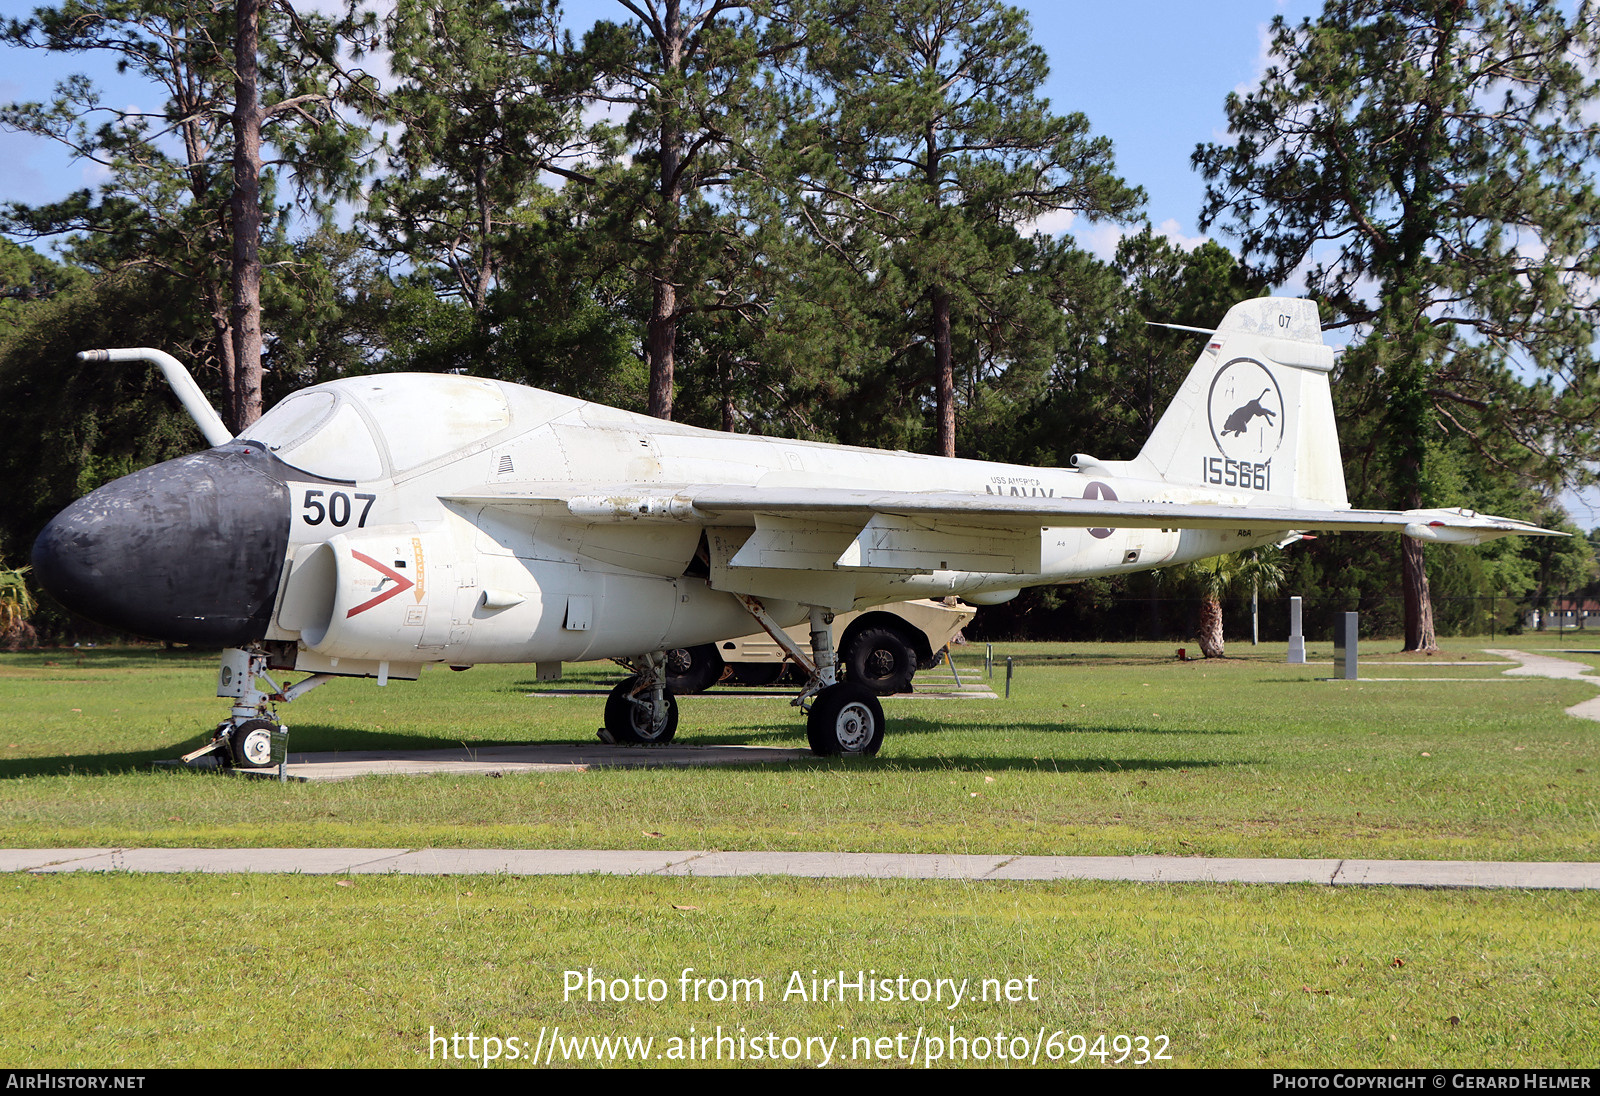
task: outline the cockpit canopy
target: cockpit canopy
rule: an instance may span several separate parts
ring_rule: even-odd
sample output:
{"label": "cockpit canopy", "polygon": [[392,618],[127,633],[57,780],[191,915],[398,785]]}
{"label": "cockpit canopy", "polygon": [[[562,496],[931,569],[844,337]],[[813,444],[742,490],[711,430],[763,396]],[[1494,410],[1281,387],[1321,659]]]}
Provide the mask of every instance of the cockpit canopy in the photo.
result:
{"label": "cockpit canopy", "polygon": [[500,384],[479,378],[437,374],[388,374],[335,381],[289,395],[243,433],[245,437],[262,444],[289,466],[324,478],[358,481],[397,476],[512,428],[513,414]]}

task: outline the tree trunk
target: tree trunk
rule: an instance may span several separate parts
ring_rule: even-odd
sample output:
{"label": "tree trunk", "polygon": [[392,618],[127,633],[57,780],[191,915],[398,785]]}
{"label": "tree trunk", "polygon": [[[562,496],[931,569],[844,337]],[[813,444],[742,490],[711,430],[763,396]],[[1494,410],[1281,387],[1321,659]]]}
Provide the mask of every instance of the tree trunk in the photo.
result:
{"label": "tree trunk", "polygon": [[1423,545],[1412,537],[1402,536],[1402,576],[1405,629],[1405,651],[1437,651],[1436,635],[1428,580],[1426,572]]}
{"label": "tree trunk", "polygon": [[[672,419],[675,347],[678,324],[676,270],[678,247],[676,222],[683,191],[680,177],[683,135],[674,104],[663,102],[659,132],[660,196],[659,226],[664,238],[661,261],[652,272],[653,286],[652,312],[647,325],[646,350],[649,367],[648,414],[657,418]],[[679,0],[667,0],[659,40],[664,73],[677,74],[682,71],[686,37],[681,20]],[[663,75],[664,86],[672,77]]]}
{"label": "tree trunk", "polygon": [[234,143],[234,193],[232,199],[232,327],[234,382],[231,426],[240,433],[262,415],[262,344],[260,298],[262,272],[259,251],[262,218],[260,204],[261,135],[263,115],[259,94],[259,21],[262,0],[237,0],[237,31],[235,44],[236,92],[233,119]]}
{"label": "tree trunk", "polygon": [[234,367],[235,351],[232,328],[229,318],[230,312],[229,302],[220,286],[211,282],[206,291],[213,330],[212,340],[222,380],[222,389],[220,413],[227,423],[233,422],[236,399],[237,372]]}
{"label": "tree trunk", "polygon": [[951,296],[943,288],[933,290],[932,331],[936,370],[937,404],[937,454],[947,457],[955,457],[955,423],[953,369],[953,352],[951,342]]}
{"label": "tree trunk", "polygon": [[650,369],[647,413],[652,416],[670,420],[672,416],[674,363],[677,327],[676,304],[676,286],[658,276],[654,286],[652,313],[647,325],[647,351]]}
{"label": "tree trunk", "polygon": [[1224,656],[1225,648],[1222,607],[1218,598],[1211,595],[1206,595],[1202,598],[1197,638],[1202,654],[1207,658],[1220,658]]}

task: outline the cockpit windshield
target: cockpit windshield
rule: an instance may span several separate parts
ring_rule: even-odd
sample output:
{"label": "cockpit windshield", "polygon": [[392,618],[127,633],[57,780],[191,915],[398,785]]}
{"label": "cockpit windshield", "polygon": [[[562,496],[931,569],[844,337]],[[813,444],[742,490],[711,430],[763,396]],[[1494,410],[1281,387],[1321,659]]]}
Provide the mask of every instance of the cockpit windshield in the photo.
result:
{"label": "cockpit windshield", "polygon": [[383,460],[361,415],[353,405],[323,388],[291,394],[244,432],[247,437],[263,444],[285,464],[317,476],[343,480],[370,480],[384,476]]}

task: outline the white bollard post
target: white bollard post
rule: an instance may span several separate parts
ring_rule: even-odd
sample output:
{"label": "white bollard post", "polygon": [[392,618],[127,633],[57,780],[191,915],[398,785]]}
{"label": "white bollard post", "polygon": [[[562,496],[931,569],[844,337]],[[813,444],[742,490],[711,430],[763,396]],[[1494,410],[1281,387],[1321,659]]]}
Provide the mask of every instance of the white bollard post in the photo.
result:
{"label": "white bollard post", "polygon": [[1290,629],[1286,662],[1290,664],[1304,664],[1306,660],[1305,647],[1302,626],[1302,597],[1295,596],[1289,599]]}

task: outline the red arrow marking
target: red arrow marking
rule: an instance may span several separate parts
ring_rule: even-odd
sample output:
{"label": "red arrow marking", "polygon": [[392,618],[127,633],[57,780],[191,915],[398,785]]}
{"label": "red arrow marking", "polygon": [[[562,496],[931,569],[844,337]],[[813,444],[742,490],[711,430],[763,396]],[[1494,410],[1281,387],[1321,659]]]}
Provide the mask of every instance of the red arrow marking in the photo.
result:
{"label": "red arrow marking", "polygon": [[365,602],[350,609],[347,613],[347,618],[357,615],[382,603],[412,587],[414,583],[391,568],[361,552],[352,550],[352,557],[374,568],[385,576],[394,580],[396,585]]}

